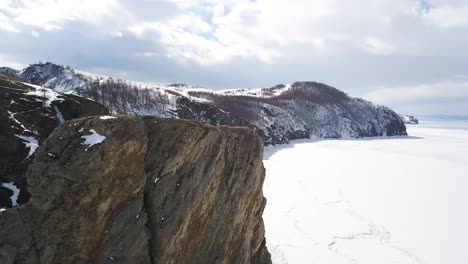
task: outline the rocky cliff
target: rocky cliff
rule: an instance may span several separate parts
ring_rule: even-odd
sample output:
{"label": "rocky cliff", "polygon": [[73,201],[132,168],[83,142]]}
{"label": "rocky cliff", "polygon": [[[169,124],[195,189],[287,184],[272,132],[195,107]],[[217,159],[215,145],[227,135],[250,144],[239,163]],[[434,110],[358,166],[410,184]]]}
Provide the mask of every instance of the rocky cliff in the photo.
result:
{"label": "rocky cliff", "polygon": [[149,117],[145,118],[119,116],[115,117],[89,117],[65,122],[56,129],[39,148],[27,174],[31,200],[27,204],[0,212],[0,263],[223,263],[269,263],[269,255],[266,249],[262,213],[266,202],[262,193],[264,170],[262,163],[263,142],[251,129],[204,125],[197,122]]}

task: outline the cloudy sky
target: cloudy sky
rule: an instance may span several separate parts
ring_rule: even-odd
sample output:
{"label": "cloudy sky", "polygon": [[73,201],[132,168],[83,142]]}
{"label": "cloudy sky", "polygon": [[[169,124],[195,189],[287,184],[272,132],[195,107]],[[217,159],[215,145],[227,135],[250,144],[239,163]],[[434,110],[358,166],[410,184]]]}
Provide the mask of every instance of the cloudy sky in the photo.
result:
{"label": "cloudy sky", "polygon": [[133,80],[167,82],[183,82],[215,89],[261,87],[302,80],[318,81],[332,85],[352,95],[369,99],[377,103],[389,105],[399,112],[415,114],[445,114],[468,115],[468,0],[204,0],[0,0],[0,65],[21,68],[31,63],[48,61],[68,65],[89,71]]}

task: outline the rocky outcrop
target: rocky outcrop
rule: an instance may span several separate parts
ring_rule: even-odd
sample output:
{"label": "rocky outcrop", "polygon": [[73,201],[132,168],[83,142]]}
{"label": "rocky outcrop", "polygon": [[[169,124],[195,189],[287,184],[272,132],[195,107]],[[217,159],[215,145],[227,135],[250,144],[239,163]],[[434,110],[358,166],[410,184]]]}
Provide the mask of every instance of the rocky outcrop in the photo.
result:
{"label": "rocky outcrop", "polygon": [[269,255],[266,249],[262,216],[265,203],[262,193],[264,170],[262,163],[263,142],[251,129],[204,125],[197,122],[149,117],[142,119],[135,117],[119,116],[115,118],[90,117],[66,122],[58,127],[38,150],[36,156],[27,173],[31,199],[29,203],[16,208],[0,212],[0,263],[269,263]]}
{"label": "rocky outcrop", "polygon": [[399,116],[404,123],[407,124],[419,124],[419,120],[415,117],[411,115],[404,115],[400,114]]}
{"label": "rocky outcrop", "polygon": [[[52,132],[58,125],[66,120],[88,116],[109,114],[108,110],[104,106],[81,97],[57,93],[49,89],[28,85],[15,79],[0,75],[0,208],[13,206],[10,198],[13,193],[1,184],[11,183],[21,190],[25,190],[26,183],[25,172],[35,156],[35,150]],[[27,202],[29,193],[21,191],[17,203]]]}

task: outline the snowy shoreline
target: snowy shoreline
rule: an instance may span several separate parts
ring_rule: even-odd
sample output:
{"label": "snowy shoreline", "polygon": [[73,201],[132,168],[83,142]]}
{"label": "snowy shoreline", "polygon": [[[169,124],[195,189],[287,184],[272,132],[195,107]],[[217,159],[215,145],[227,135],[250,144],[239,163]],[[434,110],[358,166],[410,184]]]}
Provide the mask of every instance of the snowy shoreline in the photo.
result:
{"label": "snowy shoreline", "polygon": [[264,191],[267,203],[264,215],[267,243],[275,264],[316,263],[330,264],[347,263],[372,264],[400,263],[404,264],[423,263],[431,264],[446,263],[462,264],[468,260],[468,253],[464,249],[468,236],[468,231],[465,227],[468,218],[468,195],[465,191],[468,187],[468,158],[465,153],[468,148],[468,122],[431,121],[408,126],[409,137],[390,137],[363,139],[320,139],[298,140],[286,145],[266,147],[264,157],[266,176]]}

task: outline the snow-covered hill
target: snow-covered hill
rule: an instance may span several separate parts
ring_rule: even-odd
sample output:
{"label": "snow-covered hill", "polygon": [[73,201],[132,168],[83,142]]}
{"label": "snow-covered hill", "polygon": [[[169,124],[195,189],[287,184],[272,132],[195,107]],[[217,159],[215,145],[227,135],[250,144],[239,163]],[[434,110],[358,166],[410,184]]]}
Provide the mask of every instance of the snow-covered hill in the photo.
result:
{"label": "snow-covered hill", "polygon": [[297,82],[290,85],[280,85],[264,89],[257,94],[236,93],[223,93],[189,92],[190,95],[195,96],[211,101],[215,106],[228,112],[234,113],[258,127],[263,133],[268,144],[285,143],[292,139],[298,139],[312,137],[335,138],[354,138],[380,136],[406,135],[406,128],[396,113],[388,108],[381,106],[377,106],[365,100],[350,97],[335,88],[317,82]]}
{"label": "snow-covered hill", "polygon": [[57,91],[77,94],[96,101],[106,106],[114,113],[123,113],[192,119],[215,125],[226,125],[249,126],[255,128],[267,144],[278,144],[287,143],[291,140],[313,137],[337,138],[406,135],[406,128],[399,116],[388,108],[374,105],[367,101],[350,97],[344,93],[332,87],[317,82],[299,82],[265,88],[216,91],[197,88],[182,84],[172,85],[152,84],[113,79],[109,77],[87,73],[65,66],[48,63],[32,64],[18,73],[18,78],[30,83],[45,86]]}

